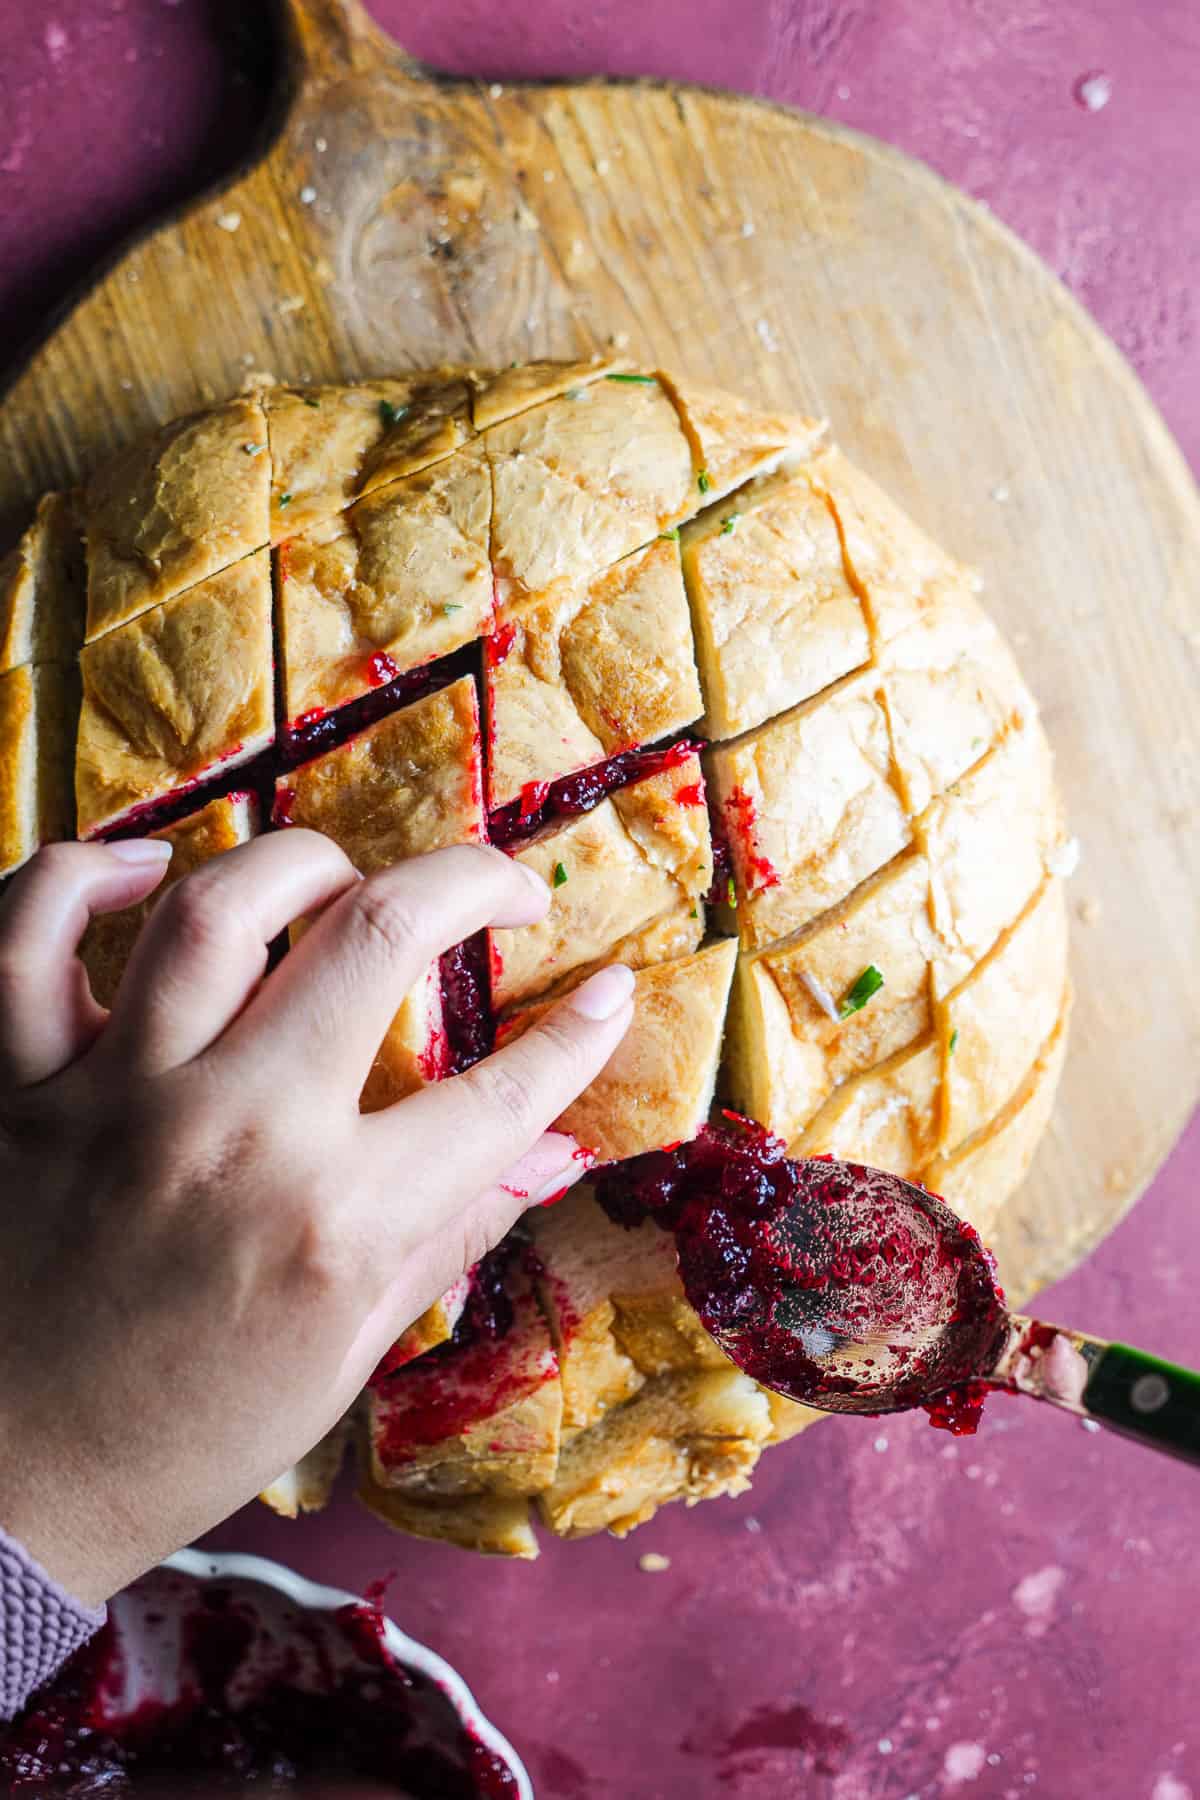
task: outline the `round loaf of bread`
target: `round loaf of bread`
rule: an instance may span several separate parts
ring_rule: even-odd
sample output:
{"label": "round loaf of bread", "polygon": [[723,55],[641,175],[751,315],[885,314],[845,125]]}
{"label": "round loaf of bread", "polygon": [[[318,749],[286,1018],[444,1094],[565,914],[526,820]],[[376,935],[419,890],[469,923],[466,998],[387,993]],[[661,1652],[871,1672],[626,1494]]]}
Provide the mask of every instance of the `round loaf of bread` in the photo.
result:
{"label": "round loaf of bread", "polygon": [[[752,1116],[802,1154],[834,1153],[927,1182],[986,1232],[1026,1170],[1054,1100],[1069,1001],[1063,879],[1071,863],[1043,727],[1013,658],[979,604],[977,579],[928,540],[807,418],[765,412],[671,375],[600,360],[484,371],[447,369],[338,387],[266,387],[171,424],[104,465],[78,493],[49,497],[0,573],[0,873],[12,870],[48,837],[155,830],[173,843],[167,883],[258,831],[302,823],[335,838],[364,874],[449,843],[490,839],[548,879],[553,895],[545,923],[452,950],[402,1004],[361,1098],[374,1109],[461,1069],[603,963],[620,957],[637,972],[635,1024],[605,1071],[560,1120],[604,1164],[690,1140],[718,1106]],[[507,1555],[536,1554],[530,1511],[561,1536],[632,1528],[667,1500],[740,1492],[764,1446],[795,1434],[817,1416],[763,1391],[728,1363],[684,1301],[670,1239],[650,1223],[627,1230],[580,1188],[526,1223],[407,1332],[343,1425],[263,1497],[289,1514],[321,1505],[352,1441],[365,1504],[401,1529]],[[110,1000],[150,903],[92,925],[83,952],[97,997]]]}

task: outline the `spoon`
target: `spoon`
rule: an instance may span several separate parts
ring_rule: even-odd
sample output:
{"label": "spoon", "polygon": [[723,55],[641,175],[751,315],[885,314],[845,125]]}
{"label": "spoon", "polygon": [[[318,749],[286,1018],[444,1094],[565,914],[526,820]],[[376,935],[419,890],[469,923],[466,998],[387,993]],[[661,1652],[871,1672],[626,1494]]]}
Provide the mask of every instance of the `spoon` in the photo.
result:
{"label": "spoon", "polygon": [[1200,1376],[1120,1343],[1111,1343],[1008,1311],[992,1256],[972,1226],[958,1218],[938,1196],[894,1175],[829,1158],[791,1161],[780,1141],[731,1114],[734,1126],[710,1128],[689,1146],[643,1158],[635,1187],[600,1195],[618,1218],[631,1205],[674,1233],[685,1292],[707,1329],[734,1363],[763,1385],[819,1410],[876,1415],[924,1406],[933,1424],[962,1436],[975,1431],[986,1394],[994,1388],[1027,1394],[1200,1464]]}

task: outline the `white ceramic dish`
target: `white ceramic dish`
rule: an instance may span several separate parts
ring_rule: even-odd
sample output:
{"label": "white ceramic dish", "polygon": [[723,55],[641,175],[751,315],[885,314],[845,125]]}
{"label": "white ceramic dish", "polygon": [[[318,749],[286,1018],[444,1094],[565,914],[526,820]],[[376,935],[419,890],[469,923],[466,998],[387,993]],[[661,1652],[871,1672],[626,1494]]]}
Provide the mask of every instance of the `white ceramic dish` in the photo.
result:
{"label": "white ceramic dish", "polygon": [[[170,1699],[176,1689],[178,1671],[170,1666],[180,1647],[180,1633],[166,1584],[151,1577],[148,1585],[117,1597],[110,1608],[121,1649],[121,1693],[108,1696],[115,1713],[138,1707],[145,1698]],[[312,1582],[283,1565],[252,1555],[184,1550],[167,1559],[163,1567],[201,1581],[246,1581],[280,1597],[278,1602],[259,1602],[284,1634],[289,1607],[313,1613],[330,1612],[360,1601],[360,1596]],[[400,1663],[423,1674],[441,1691],[468,1732],[512,1771],[519,1800],[535,1800],[530,1778],[512,1746],[483,1713],[462,1678],[441,1657],[403,1632],[391,1619],[383,1618],[385,1645]]]}

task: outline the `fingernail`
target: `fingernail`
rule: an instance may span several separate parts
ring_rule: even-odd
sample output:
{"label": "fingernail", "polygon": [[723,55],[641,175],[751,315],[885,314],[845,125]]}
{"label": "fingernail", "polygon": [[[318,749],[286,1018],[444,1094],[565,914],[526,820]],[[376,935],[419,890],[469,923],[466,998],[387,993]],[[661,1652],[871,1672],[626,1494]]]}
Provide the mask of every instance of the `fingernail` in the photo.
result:
{"label": "fingernail", "polygon": [[528,1202],[530,1206],[540,1205],[545,1206],[563,1198],[570,1190],[587,1172],[586,1167],[579,1163],[573,1163],[558,1172],[530,1194]]}
{"label": "fingernail", "polygon": [[121,841],[107,845],[108,853],[122,862],[145,867],[167,862],[172,854],[172,844],[164,839],[145,838]]}
{"label": "fingernail", "polygon": [[634,989],[634,975],[628,967],[619,963],[608,966],[590,977],[569,996],[569,1004],[578,1014],[591,1021],[603,1021],[612,1017],[631,997]]}
{"label": "fingernail", "polygon": [[531,887],[538,893],[540,897],[544,897],[549,891],[547,883],[535,870],[515,859],[514,860],[515,866],[519,869]]}

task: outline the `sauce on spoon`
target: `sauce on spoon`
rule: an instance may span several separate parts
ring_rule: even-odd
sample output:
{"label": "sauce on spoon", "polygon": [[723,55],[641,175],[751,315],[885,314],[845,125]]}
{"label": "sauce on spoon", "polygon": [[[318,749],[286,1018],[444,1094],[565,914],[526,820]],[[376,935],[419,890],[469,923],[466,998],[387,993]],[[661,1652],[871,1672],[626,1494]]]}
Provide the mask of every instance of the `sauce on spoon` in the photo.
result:
{"label": "sauce on spoon", "polygon": [[993,1259],[974,1229],[932,1194],[889,1174],[829,1158],[789,1160],[783,1143],[752,1122],[730,1114],[691,1143],[647,1155],[601,1177],[596,1192],[612,1217],[631,1226],[647,1216],[675,1234],[683,1288],[706,1328],[739,1367],[767,1387],[822,1410],[876,1414],[925,1406],[932,1424],[960,1435],[975,1431],[987,1387],[1011,1384],[1011,1376],[980,1378],[1001,1363],[1013,1333]]}

